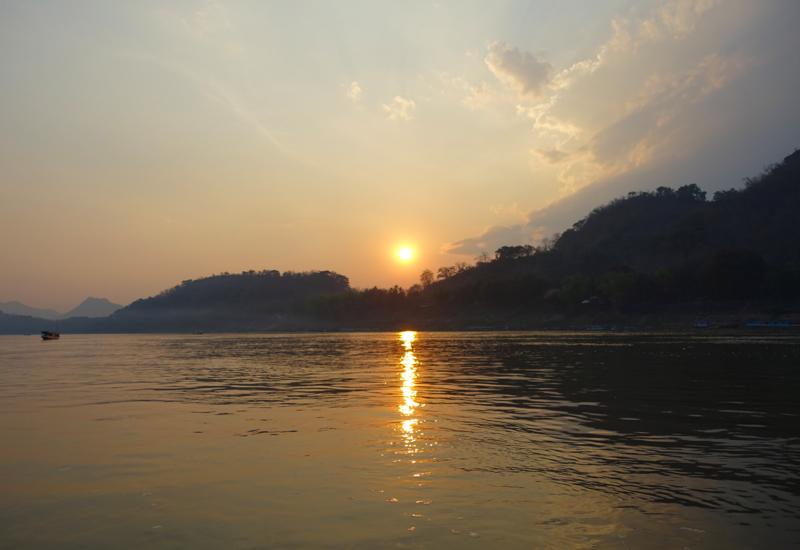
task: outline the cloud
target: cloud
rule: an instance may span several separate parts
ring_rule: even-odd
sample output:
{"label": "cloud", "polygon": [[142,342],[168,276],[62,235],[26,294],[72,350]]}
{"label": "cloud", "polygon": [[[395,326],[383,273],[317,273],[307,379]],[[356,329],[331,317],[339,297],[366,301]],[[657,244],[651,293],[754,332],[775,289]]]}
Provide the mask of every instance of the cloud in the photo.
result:
{"label": "cloud", "polygon": [[[694,182],[711,191],[737,185],[743,176],[753,173],[745,159],[767,149],[754,136],[751,127],[771,143],[779,142],[774,128],[781,127],[784,136],[790,134],[786,120],[797,120],[800,110],[786,95],[786,83],[797,81],[797,66],[789,62],[799,40],[789,32],[791,15],[797,11],[787,2],[767,6],[712,0],[673,0],[659,3],[642,19],[613,19],[613,36],[597,47],[595,57],[576,62],[551,77],[550,66],[499,41],[491,45],[487,65],[498,78],[527,97],[548,97],[534,104],[516,104],[516,115],[532,121],[532,134],[528,148],[537,180],[544,184],[560,182],[559,195],[543,191],[538,195],[552,202],[529,213],[523,225],[493,226],[480,234],[443,245],[444,253],[472,254],[506,245],[519,244],[569,227],[595,207],[631,191],[652,189],[661,185],[673,187]],[[508,104],[510,98],[499,94],[495,102]]]}
{"label": "cloud", "polygon": [[223,30],[231,27],[231,23],[226,8],[220,4],[212,3],[208,3],[203,9],[199,10],[189,17],[178,17],[178,19],[185,30],[199,40],[207,39]]}
{"label": "cloud", "polygon": [[682,73],[674,74],[653,74],[627,104],[627,113],[594,135],[586,145],[593,162],[612,170],[608,175],[640,166],[652,160],[660,152],[661,156],[673,154],[680,149],[676,141],[681,139],[679,130],[687,123],[686,113],[710,94],[724,87],[727,82],[741,73],[747,64],[741,57],[726,58],[718,54],[711,54],[704,58],[694,67]]}
{"label": "cloud", "polygon": [[684,38],[693,32],[695,28],[700,15],[718,4],[719,0],[675,0],[664,5],[658,12],[658,18],[661,22],[673,36],[677,38]]}
{"label": "cloud", "polygon": [[[597,57],[575,63],[555,76],[547,85],[555,91],[547,100],[532,106],[517,105],[517,115],[532,119],[536,145],[530,149],[536,160],[546,166],[559,166],[556,177],[563,185],[561,192],[572,192],[595,181],[616,175],[670,155],[681,149],[679,133],[684,122],[682,113],[711,93],[721,89],[741,72],[746,63],[739,55],[713,53],[714,42],[701,33],[694,33],[702,14],[718,4],[718,0],[671,0],[654,9],[644,21],[616,18],[611,22],[614,32],[610,40],[598,48]],[[504,51],[509,49],[503,42],[492,47]],[[669,48],[659,42],[671,41]]]}
{"label": "cloud", "polygon": [[572,83],[592,73],[600,66],[601,62],[600,58],[581,61],[574,64],[555,76],[552,81],[552,86],[559,89],[564,89],[569,88]]}
{"label": "cloud", "polygon": [[673,0],[665,3],[651,14],[650,18],[643,20],[632,20],[625,18],[615,18],[612,22],[614,33],[611,39],[600,51],[597,59],[602,59],[612,52],[634,52],[648,43],[660,41],[667,37],[679,40],[686,38],[694,32],[702,14],[720,3],[719,0]]}
{"label": "cloud", "polygon": [[391,105],[383,104],[383,109],[389,113],[388,119],[394,121],[401,119],[409,121],[415,117],[408,111],[415,109],[415,105],[414,101],[405,99],[400,96],[395,96]]}
{"label": "cloud", "polygon": [[495,76],[506,85],[519,91],[520,97],[534,99],[541,99],[544,95],[544,88],[552,84],[549,76],[553,69],[550,63],[538,60],[534,55],[528,52],[522,52],[517,48],[510,48],[508,44],[499,40],[488,46],[489,53],[485,59],[486,64]]}
{"label": "cloud", "polygon": [[234,88],[222,81],[212,76],[193,70],[187,66],[162,56],[155,56],[140,52],[126,52],[119,55],[142,62],[154,64],[170,71],[193,83],[205,97],[220,104],[265,138],[276,148],[285,154],[305,164],[313,164],[313,162],[303,155],[285,145],[281,140],[276,137],[275,132],[268,128],[250,106],[239,95]]}
{"label": "cloud", "polygon": [[505,215],[524,218],[526,214],[519,206],[516,202],[509,205],[507,204],[500,204],[493,206],[489,208],[490,212],[499,215]]}
{"label": "cloud", "polygon": [[481,235],[446,244],[442,248],[442,252],[448,254],[477,256],[484,252],[493,255],[495,250],[505,245],[515,245],[529,243],[533,237],[531,228],[522,224],[508,226],[492,226],[485,230]]}
{"label": "cloud", "polygon": [[556,147],[562,147],[569,142],[578,138],[584,131],[574,123],[558,117],[553,114],[553,108],[559,96],[554,96],[547,102],[531,107],[527,107],[520,105],[516,107],[518,115],[533,119],[533,130],[540,136],[548,136],[555,140]]}
{"label": "cloud", "polygon": [[550,164],[558,164],[570,157],[570,153],[569,153],[555,149],[534,149],[533,152],[542,159],[546,162]]}
{"label": "cloud", "polygon": [[276,137],[273,132],[265,126],[256,113],[251,110],[237,95],[230,87],[214,79],[206,79],[194,78],[201,87],[207,97],[224,105],[281,151],[291,157],[306,164],[313,164],[308,159],[289,148]]}
{"label": "cloud", "polygon": [[501,94],[485,81],[481,81],[479,85],[473,85],[465,77],[456,77],[447,72],[438,73],[439,79],[446,87],[442,91],[469,109],[474,110],[485,106],[490,102],[498,98]]}
{"label": "cloud", "polygon": [[464,105],[471,109],[475,109],[481,106],[495,98],[497,94],[493,88],[485,82],[481,82],[481,86],[467,86],[469,94],[463,101]]}
{"label": "cloud", "polygon": [[157,8],[154,12],[154,16],[162,23],[174,31],[178,36],[191,37],[196,45],[213,49],[213,55],[225,54],[232,57],[244,57],[247,53],[247,49],[241,38],[241,34],[233,23],[230,10],[220,3],[206,2],[204,6],[198,10],[190,7],[182,10],[175,5],[168,8]]}
{"label": "cloud", "polygon": [[360,100],[362,96],[362,90],[357,81],[353,81],[350,85],[346,93],[347,97],[354,101]]}

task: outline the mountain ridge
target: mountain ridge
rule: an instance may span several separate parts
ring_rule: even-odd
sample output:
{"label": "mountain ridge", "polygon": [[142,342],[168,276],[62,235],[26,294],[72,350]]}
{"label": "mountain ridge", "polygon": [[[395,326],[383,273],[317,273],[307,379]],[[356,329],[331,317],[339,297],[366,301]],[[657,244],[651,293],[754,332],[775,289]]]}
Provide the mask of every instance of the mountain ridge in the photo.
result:
{"label": "mountain ridge", "polygon": [[0,311],[7,314],[16,315],[31,316],[49,320],[61,319],[63,314],[55,310],[44,308],[37,308],[26,305],[18,301],[12,301],[8,302],[0,302]]}
{"label": "mountain ridge", "polygon": [[6,302],[0,303],[0,311],[7,314],[14,315],[29,316],[42,319],[51,320],[62,320],[74,317],[91,317],[89,318],[106,317],[125,306],[119,304],[115,304],[104,298],[100,298],[88,297],[76,307],[65,313],[61,313],[53,309],[39,308],[32,307],[17,301]]}

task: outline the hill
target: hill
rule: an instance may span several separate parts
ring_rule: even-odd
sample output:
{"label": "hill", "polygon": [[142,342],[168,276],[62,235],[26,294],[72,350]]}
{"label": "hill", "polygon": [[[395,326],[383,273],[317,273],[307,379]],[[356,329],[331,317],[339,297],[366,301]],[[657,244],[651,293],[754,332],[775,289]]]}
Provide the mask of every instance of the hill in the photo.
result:
{"label": "hill", "polygon": [[475,266],[460,265],[439,270],[439,281],[431,283],[426,290],[440,302],[513,304],[542,300],[548,291],[558,290],[564,306],[594,297],[599,302],[610,301],[621,307],[701,299],[721,300],[750,299],[796,300],[800,295],[800,224],[795,223],[800,207],[800,151],[796,151],[755,178],[745,179],[743,188],[717,192],[710,202],[698,185],[690,184],[674,189],[662,187],[653,192],[632,192],[595,209],[563,234],[555,235],[541,246],[505,246],[497,250],[494,258],[481,261]]}
{"label": "hill", "polygon": [[41,309],[28,306],[17,301],[0,303],[0,312],[7,314],[14,315],[27,316],[41,319],[54,320],[66,319],[72,317],[105,317],[124,306],[115,304],[104,298],[97,298],[89,297],[76,307],[66,313],[61,313],[51,309]]}
{"label": "hill", "polygon": [[283,273],[273,270],[249,271],[238,274],[225,273],[195,280],[188,280],[153,297],[137,300],[110,316],[108,325],[114,332],[141,331],[235,331],[268,330],[281,326],[287,326],[285,318],[293,313],[303,301],[311,296],[322,296],[345,292],[350,289],[348,277],[329,271],[296,272],[288,271]]}
{"label": "hill", "polygon": [[[310,320],[304,315],[306,299],[350,291],[349,281],[346,277],[330,271],[299,272],[266,270],[244,272],[240,274],[225,273],[195,280],[187,280],[152,297],[138,300],[106,317],[75,316],[58,322],[57,329],[55,322],[29,316],[0,314],[0,334],[37,333],[41,330],[59,330],[63,333],[91,333],[233,331],[295,330],[307,325]],[[116,306],[106,301],[91,299],[87,305]]]}
{"label": "hill", "polygon": [[64,314],[61,318],[82,317],[105,317],[124,307],[119,304],[115,304],[104,298],[97,298],[89,297],[75,308]]}
{"label": "hill", "polygon": [[0,303],[0,312],[12,315],[31,316],[44,319],[49,319],[53,320],[62,318],[63,314],[54,310],[30,307],[17,301]]}

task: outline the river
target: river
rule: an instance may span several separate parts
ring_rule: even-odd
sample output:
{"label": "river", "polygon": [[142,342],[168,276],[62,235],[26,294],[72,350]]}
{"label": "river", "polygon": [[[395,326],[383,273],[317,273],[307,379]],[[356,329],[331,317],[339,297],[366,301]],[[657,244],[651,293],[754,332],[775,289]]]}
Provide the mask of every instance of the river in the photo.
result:
{"label": "river", "polygon": [[152,335],[67,335],[49,343],[32,336],[0,336],[0,546],[5,549],[207,548],[246,549],[344,548],[485,549],[715,549],[790,548],[800,546],[800,333],[754,329],[724,332],[564,332]]}

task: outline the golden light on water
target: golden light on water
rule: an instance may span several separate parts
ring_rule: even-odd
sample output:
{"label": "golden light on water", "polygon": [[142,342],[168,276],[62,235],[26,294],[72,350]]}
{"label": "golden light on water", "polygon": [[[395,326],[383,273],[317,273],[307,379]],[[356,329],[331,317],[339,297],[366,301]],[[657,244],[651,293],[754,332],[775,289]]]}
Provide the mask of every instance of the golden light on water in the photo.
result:
{"label": "golden light on water", "polygon": [[403,248],[399,250],[398,255],[400,259],[406,261],[411,259],[413,255],[413,251],[409,248]]}
{"label": "golden light on water", "polygon": [[[406,417],[413,417],[420,404],[416,401],[417,393],[416,388],[417,368],[418,362],[413,352],[413,344],[416,339],[416,332],[412,331],[400,332],[400,340],[403,344],[405,352],[400,361],[401,368],[400,377],[402,384],[401,388],[402,400],[399,406],[400,413]],[[415,442],[417,438],[418,418],[407,418],[401,422],[402,436],[404,440],[407,453],[417,453]]]}
{"label": "golden light on water", "polygon": [[403,343],[405,349],[411,351],[413,342],[416,340],[416,331],[405,331],[400,333],[400,339]]}

